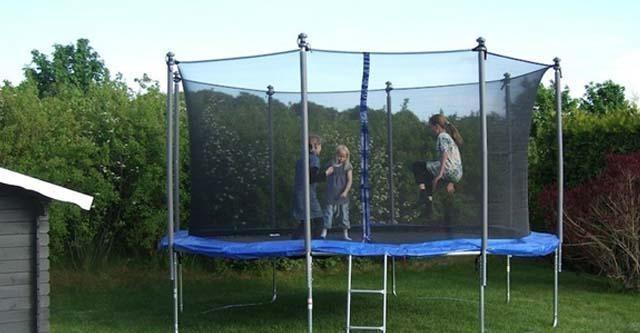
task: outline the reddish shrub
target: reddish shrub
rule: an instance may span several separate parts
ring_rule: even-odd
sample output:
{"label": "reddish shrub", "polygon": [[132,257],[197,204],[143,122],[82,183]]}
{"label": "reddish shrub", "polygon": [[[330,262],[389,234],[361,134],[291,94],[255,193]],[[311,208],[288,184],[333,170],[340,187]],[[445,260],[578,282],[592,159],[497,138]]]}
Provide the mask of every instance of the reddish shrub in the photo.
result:
{"label": "reddish shrub", "polygon": [[[604,275],[622,283],[627,288],[640,290],[640,152],[625,155],[611,154],[606,157],[606,166],[599,175],[580,185],[565,190],[564,215],[564,252],[567,258],[577,265],[590,271]],[[540,193],[538,202],[550,227],[556,228],[557,204],[557,186],[549,186]]]}

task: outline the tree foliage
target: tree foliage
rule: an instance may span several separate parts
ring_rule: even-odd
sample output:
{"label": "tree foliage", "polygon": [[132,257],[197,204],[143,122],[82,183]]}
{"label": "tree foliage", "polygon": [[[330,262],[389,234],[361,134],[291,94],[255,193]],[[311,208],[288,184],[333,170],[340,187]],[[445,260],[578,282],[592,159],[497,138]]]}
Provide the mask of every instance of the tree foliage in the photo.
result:
{"label": "tree foliage", "polygon": [[[580,184],[598,175],[605,165],[605,156],[609,153],[628,153],[640,151],[640,116],[635,105],[626,101],[619,101],[624,88],[610,81],[600,84],[591,84],[592,89],[588,90],[583,99],[571,99],[567,90],[563,91],[563,128],[565,181],[570,187]],[[553,84],[546,88],[542,86],[538,89],[537,109],[534,113],[533,125],[536,129],[532,134],[529,146],[529,156],[530,170],[529,174],[530,204],[534,206],[534,219],[539,227],[543,226],[539,209],[535,206],[538,202],[537,198],[542,188],[557,182],[557,140],[554,97]],[[618,96],[614,98],[602,98],[597,96],[604,95]],[[602,92],[598,87],[604,87]]]}
{"label": "tree foliage", "polygon": [[86,94],[92,85],[99,85],[110,81],[108,69],[105,66],[99,55],[89,44],[89,40],[85,39],[78,39],[75,45],[71,44],[67,45],[55,44],[51,59],[45,54],[37,50],[32,51],[32,63],[24,69],[25,76],[36,83],[40,97],[50,96],[54,96],[60,93],[67,87],[71,86],[79,89]]}
{"label": "tree foliage", "polygon": [[[531,137],[537,137],[540,127],[547,127],[554,126],[556,110],[555,85],[553,81],[551,81],[548,86],[539,85],[537,92],[532,119]],[[579,100],[575,99],[571,97],[569,88],[565,86],[561,93],[562,99],[561,106],[564,114],[568,114],[575,113],[579,105]]]}
{"label": "tree foliage", "polygon": [[625,97],[625,87],[615,83],[610,80],[600,83],[595,83],[591,82],[584,87],[586,91],[583,98],[581,100],[581,109],[588,113],[597,114],[605,114],[618,111],[626,111],[630,109],[629,103]]}
{"label": "tree foliage", "polygon": [[78,266],[88,265],[114,254],[140,254],[152,251],[164,227],[164,111],[164,96],[155,85],[143,79],[148,86],[139,93],[133,94],[123,81],[109,79],[108,71],[86,40],[79,40],[76,45],[62,46],[56,44],[52,62],[39,51],[33,51],[35,68],[27,69],[27,79],[16,87],[6,83],[0,90],[0,164],[4,167],[70,188],[94,196],[94,205],[89,213],[81,213],[77,207],[65,204],[52,204],[50,211],[52,259],[72,262]]}

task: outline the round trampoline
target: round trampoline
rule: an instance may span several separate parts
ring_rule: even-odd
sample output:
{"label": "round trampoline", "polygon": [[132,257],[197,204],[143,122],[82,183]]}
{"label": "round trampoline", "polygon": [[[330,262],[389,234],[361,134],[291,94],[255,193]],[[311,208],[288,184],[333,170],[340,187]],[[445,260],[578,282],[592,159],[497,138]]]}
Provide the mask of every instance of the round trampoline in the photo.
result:
{"label": "round trampoline", "polygon": [[[550,65],[488,52],[482,38],[475,48],[449,51],[392,53],[334,51],[310,48],[303,33],[298,38],[299,49],[263,55],[199,61],[179,61],[168,54],[167,130],[168,232],[160,245],[171,250],[171,276],[174,281],[175,331],[178,327],[178,304],[181,300],[178,252],[237,259],[304,257],[307,262],[309,332],[312,328],[312,256],[348,255],[351,286],[351,256],[384,256],[384,290],[376,291],[347,290],[347,330],[370,329],[386,331],[387,257],[421,257],[467,254],[480,256],[480,331],[484,330],[484,295],[487,255],[520,256],[543,256],[555,253],[554,321],[557,325],[557,285],[562,227],[556,235],[532,232],[529,225],[528,182],[528,141],[537,89],[545,72],[552,67],[556,73],[556,86],[560,87],[559,59]],[[179,137],[178,91],[182,84],[187,111],[191,183],[188,231],[180,229],[178,174],[180,148],[174,138]],[[384,293],[383,325],[357,326],[350,323],[351,294],[361,292]],[[558,117],[559,176],[562,180],[561,124]],[[448,173],[453,162],[456,168],[455,178]],[[443,119],[442,126],[433,125],[435,119]],[[432,176],[422,182],[420,172]]]}

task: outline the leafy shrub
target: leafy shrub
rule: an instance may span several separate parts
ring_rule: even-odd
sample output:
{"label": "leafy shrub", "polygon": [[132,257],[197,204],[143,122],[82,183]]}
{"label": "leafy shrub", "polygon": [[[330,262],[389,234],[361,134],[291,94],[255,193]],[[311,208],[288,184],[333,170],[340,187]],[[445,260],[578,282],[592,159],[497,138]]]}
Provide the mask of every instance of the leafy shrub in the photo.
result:
{"label": "leafy shrub", "polygon": [[77,266],[88,266],[115,253],[125,256],[149,253],[155,249],[155,243],[164,230],[165,212],[163,200],[164,184],[164,118],[161,112],[164,107],[164,98],[157,86],[135,95],[120,81],[89,85],[82,90],[70,85],[57,85],[55,95],[39,97],[36,82],[27,80],[16,87],[6,84],[0,88],[0,166],[95,196],[92,211],[81,213],[75,206],[53,203],[50,208],[51,238],[51,256],[54,261],[69,261]]}
{"label": "leafy shrub", "polygon": [[[600,174],[585,183],[571,187],[565,193],[564,222],[564,242],[567,258],[579,267],[608,277],[623,284],[625,288],[640,290],[640,151],[628,155],[611,154],[606,157],[606,166]],[[545,215],[551,226],[555,228],[557,213],[557,191],[555,186],[549,186],[542,191],[539,198],[539,204],[544,209]]]}
{"label": "leafy shrub", "polygon": [[[563,115],[564,170],[566,183],[570,186],[580,184],[597,175],[603,168],[605,164],[605,156],[609,153],[628,153],[640,150],[640,115],[629,110],[621,110],[604,114],[589,114],[584,112],[576,111]],[[555,120],[555,115],[547,113],[543,126],[539,126],[535,136],[530,140],[529,155],[529,184],[534,226],[543,227],[539,209],[535,207],[536,199],[543,188],[557,181],[557,144]]]}

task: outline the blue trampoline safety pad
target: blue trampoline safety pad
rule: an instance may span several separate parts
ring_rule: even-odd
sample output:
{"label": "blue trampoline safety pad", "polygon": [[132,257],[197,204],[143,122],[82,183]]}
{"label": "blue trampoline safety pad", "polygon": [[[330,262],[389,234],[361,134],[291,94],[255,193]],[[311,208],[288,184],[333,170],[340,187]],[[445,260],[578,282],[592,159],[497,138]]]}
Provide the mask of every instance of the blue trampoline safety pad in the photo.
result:
{"label": "blue trampoline safety pad", "polygon": [[[396,257],[423,257],[449,255],[464,252],[481,250],[481,240],[477,238],[471,239],[459,239],[432,241],[422,243],[400,244],[367,243],[331,240],[312,240],[312,250],[313,254],[332,255],[380,256],[385,254]],[[256,242],[233,242],[189,235],[187,231],[180,231],[174,235],[174,247],[178,251],[209,256],[236,259],[252,259],[286,257],[297,257],[305,255],[304,240],[280,240]],[[550,255],[558,246],[559,240],[556,235],[543,233],[531,232],[528,236],[516,239],[488,239],[488,253],[494,255],[509,255],[527,257]],[[167,248],[169,240],[165,236],[160,243],[160,248]]]}

